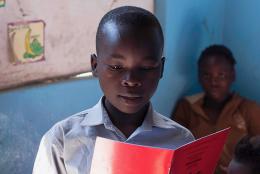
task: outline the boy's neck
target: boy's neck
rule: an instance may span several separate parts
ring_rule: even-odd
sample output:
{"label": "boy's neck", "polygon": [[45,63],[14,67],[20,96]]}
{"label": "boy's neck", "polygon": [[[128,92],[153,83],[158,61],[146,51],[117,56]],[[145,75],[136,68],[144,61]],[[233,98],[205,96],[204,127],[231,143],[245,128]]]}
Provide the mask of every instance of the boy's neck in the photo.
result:
{"label": "boy's neck", "polygon": [[108,100],[104,99],[103,102],[105,108],[107,112],[110,119],[115,126],[127,137],[128,137],[140,126],[141,126],[146,115],[147,111],[149,107],[149,103],[139,111],[136,113],[131,114],[125,113],[122,112],[113,106]]}

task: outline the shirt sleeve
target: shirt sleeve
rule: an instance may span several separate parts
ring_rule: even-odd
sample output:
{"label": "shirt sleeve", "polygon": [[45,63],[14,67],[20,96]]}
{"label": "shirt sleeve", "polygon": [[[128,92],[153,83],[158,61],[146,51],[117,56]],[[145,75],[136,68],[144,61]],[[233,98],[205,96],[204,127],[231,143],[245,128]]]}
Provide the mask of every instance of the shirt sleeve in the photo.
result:
{"label": "shirt sleeve", "polygon": [[248,102],[246,105],[246,110],[248,126],[248,131],[249,135],[255,136],[256,135],[260,135],[260,108],[259,104],[258,104],[255,102]]}
{"label": "shirt sleeve", "polygon": [[63,146],[62,141],[57,137],[61,137],[62,133],[57,132],[57,130],[55,131],[54,132],[55,128],[52,128],[51,130],[44,135],[40,143],[39,149],[36,157],[33,169],[33,174],[67,174],[63,158]]}
{"label": "shirt sleeve", "polygon": [[183,126],[187,128],[189,128],[190,113],[189,115],[190,109],[191,111],[190,104],[185,99],[181,99],[177,104],[175,108],[172,113],[171,118],[172,119]]}

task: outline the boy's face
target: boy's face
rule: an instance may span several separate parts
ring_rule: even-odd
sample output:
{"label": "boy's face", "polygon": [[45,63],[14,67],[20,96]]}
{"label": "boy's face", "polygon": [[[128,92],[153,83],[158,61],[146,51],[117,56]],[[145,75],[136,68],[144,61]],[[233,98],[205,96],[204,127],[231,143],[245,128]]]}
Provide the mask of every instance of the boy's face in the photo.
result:
{"label": "boy's face", "polygon": [[204,60],[203,60],[199,66],[199,79],[200,83],[204,90],[206,94],[206,96],[213,100],[217,102],[221,102],[224,101],[229,94],[230,92],[230,88],[234,80],[235,76],[233,67],[230,64],[225,58],[223,58],[215,56],[212,56],[208,58]]}
{"label": "boy's face", "polygon": [[229,165],[228,170],[228,174],[252,174],[251,170],[250,170],[249,166],[243,164],[236,161],[237,160],[232,160]]}
{"label": "boy's face", "polygon": [[98,53],[97,57],[92,57],[92,67],[94,75],[99,78],[100,85],[108,102],[122,112],[132,114],[141,110],[149,101],[156,89],[159,81],[162,75],[164,59],[161,58],[162,52],[162,46],[161,41],[156,30],[149,28],[136,29],[123,26],[118,26],[113,23],[107,23],[104,27],[103,36],[98,46]]}

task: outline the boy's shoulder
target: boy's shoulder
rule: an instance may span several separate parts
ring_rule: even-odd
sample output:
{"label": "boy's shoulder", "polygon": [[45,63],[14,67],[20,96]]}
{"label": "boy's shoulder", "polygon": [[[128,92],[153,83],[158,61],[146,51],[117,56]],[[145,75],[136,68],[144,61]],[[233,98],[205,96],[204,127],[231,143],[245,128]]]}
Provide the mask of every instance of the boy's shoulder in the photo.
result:
{"label": "boy's shoulder", "polygon": [[101,123],[102,123],[103,116],[103,110],[101,100],[100,98],[100,101],[93,106],[87,109],[74,114],[56,123],[52,128],[53,129],[58,129],[56,128],[63,129],[65,133],[71,129],[80,127],[97,125]]}
{"label": "boy's shoulder", "polygon": [[80,129],[81,125],[81,124],[84,120],[87,115],[88,115],[89,109],[82,111],[72,115],[62,120],[55,123],[45,134],[45,136],[50,137],[63,137],[69,132],[74,129]]}
{"label": "boy's shoulder", "polygon": [[65,119],[58,122],[54,125],[55,127],[55,125],[60,126],[64,128],[71,128],[78,125],[82,125],[81,124],[88,115],[88,114],[91,109],[91,108],[84,110],[74,114],[66,118]]}
{"label": "boy's shoulder", "polygon": [[180,135],[189,136],[193,137],[192,133],[189,130],[178,123],[167,117],[155,111],[154,110],[153,119],[154,125],[161,128],[167,129],[171,129],[176,133],[178,132]]}
{"label": "boy's shoulder", "polygon": [[79,134],[84,133],[84,129],[86,126],[99,125],[102,120],[102,114],[101,116],[102,109],[98,108],[100,107],[99,104],[101,103],[97,103],[96,105],[92,107],[72,115],[62,120],[57,122],[45,133],[45,137],[56,137],[60,138],[64,137],[68,134]]}

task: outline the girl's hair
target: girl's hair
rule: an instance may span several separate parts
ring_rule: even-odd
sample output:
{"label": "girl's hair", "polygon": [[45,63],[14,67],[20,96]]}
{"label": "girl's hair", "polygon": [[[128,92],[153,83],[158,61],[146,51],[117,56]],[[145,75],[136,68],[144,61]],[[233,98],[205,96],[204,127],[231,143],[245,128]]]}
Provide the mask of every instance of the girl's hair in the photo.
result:
{"label": "girl's hair", "polygon": [[236,61],[231,51],[230,50],[230,49],[223,45],[212,45],[203,50],[198,60],[198,65],[199,65],[205,60],[212,56],[221,56],[219,57],[224,58],[229,62],[231,66],[234,66],[236,63]]}

